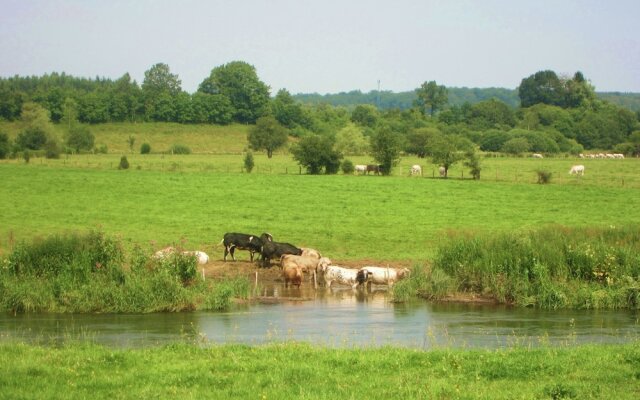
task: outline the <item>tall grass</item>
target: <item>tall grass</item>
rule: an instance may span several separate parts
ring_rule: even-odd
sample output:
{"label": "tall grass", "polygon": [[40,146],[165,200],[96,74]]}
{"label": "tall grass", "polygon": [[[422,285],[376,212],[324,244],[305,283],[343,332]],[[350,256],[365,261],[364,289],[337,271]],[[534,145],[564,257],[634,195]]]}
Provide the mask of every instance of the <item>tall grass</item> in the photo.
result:
{"label": "tall grass", "polygon": [[231,304],[231,299],[235,297],[247,298],[249,282],[241,279],[217,282],[204,282],[197,278],[195,257],[177,254],[158,260],[150,259],[141,251],[132,251],[127,261],[120,242],[115,239],[107,237],[102,232],[91,232],[87,234],[57,235],[27,243],[20,243],[3,263],[0,272],[0,309],[13,312],[133,312],[176,311],[200,309],[227,309]]}
{"label": "tall grass", "polygon": [[434,270],[441,270],[454,280],[457,290],[493,297],[499,301],[524,306],[536,306],[546,308],[574,307],[579,308],[640,308],[638,293],[640,288],[640,229],[636,226],[601,228],[572,228],[553,226],[542,229],[487,235],[462,236],[453,238],[439,249],[433,263]]}

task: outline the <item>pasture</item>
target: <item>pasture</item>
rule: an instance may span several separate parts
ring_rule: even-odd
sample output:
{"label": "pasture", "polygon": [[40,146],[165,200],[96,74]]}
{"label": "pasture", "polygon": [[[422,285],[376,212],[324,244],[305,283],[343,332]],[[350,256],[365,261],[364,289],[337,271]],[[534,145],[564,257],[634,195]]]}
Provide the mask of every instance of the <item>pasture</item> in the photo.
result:
{"label": "pasture", "polygon": [[317,398],[428,399],[531,399],[592,398],[637,399],[639,391],[640,350],[638,343],[610,346],[577,346],[530,348],[519,347],[496,350],[438,349],[427,352],[401,348],[359,349],[331,349],[296,343],[273,344],[262,346],[228,345],[202,348],[197,344],[175,344],[161,347],[134,349],[112,349],[84,343],[70,343],[56,348],[11,343],[0,345],[0,384],[3,398],[188,398],[266,399]]}
{"label": "pasture", "polygon": [[[365,176],[311,176],[303,174],[289,155],[278,155],[271,159],[257,153],[254,173],[241,173],[242,155],[129,155],[130,170],[117,170],[119,154],[70,156],[57,160],[34,158],[27,165],[21,160],[0,161],[0,204],[4,205],[0,219],[0,252],[4,253],[17,241],[68,231],[84,231],[95,228],[122,238],[124,242],[156,249],[173,243],[206,251],[215,260],[222,257],[222,246],[218,245],[224,232],[272,233],[277,240],[317,248],[337,260],[423,261],[431,258],[437,246],[451,234],[513,231],[557,224],[574,227],[635,225],[640,222],[640,160],[580,160],[586,167],[585,177],[568,176],[568,171],[575,159],[485,158],[480,181],[456,178],[464,173],[460,164],[451,169],[449,179],[431,178],[428,169],[433,166],[415,158],[404,158],[391,177]],[[544,168],[553,172],[552,184],[536,185],[535,168]],[[425,177],[409,177],[409,167],[417,163],[422,164]],[[354,158],[354,162],[367,163],[368,157]]]}

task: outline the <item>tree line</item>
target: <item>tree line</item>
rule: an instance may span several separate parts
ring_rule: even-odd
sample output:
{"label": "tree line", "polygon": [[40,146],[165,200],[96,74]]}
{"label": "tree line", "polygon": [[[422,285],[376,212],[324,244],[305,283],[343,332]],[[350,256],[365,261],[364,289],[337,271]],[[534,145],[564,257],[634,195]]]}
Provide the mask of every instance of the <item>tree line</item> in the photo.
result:
{"label": "tree line", "polygon": [[[410,106],[384,108],[371,104],[336,106],[325,103],[304,104],[284,88],[272,96],[268,85],[260,80],[253,66],[243,61],[234,61],[214,68],[192,95],[182,90],[180,78],[165,63],[154,64],[146,73],[140,86],[127,74],[116,80],[79,78],[56,73],[39,77],[0,78],[0,119],[21,120],[24,127],[13,144],[0,131],[0,155],[22,150],[55,149],[66,151],[91,151],[93,146],[90,124],[117,121],[156,121],[221,124],[239,123],[252,125],[248,137],[248,150],[266,152],[269,157],[278,149],[286,145],[290,137],[296,138],[290,152],[310,173],[335,173],[346,156],[369,154],[389,174],[403,153],[429,158],[446,168],[463,159],[478,178],[480,166],[476,151],[524,154],[528,152],[576,154],[593,149],[610,149],[630,155],[640,155],[639,114],[597,97],[594,88],[579,71],[572,77],[562,77],[551,71],[540,71],[522,79],[517,92],[521,106],[515,107],[496,97],[471,103],[451,104],[453,90],[428,80],[414,91]],[[47,124],[65,124],[67,134],[62,142],[53,137]],[[377,102],[384,97],[379,92]]]}

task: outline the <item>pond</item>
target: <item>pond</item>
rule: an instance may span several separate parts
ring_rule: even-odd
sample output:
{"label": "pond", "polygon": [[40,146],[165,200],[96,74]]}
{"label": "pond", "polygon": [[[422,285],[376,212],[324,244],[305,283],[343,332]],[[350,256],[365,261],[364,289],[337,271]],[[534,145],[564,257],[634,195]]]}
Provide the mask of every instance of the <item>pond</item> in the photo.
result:
{"label": "pond", "polygon": [[542,310],[489,305],[417,301],[405,304],[390,303],[387,290],[378,288],[369,293],[347,289],[286,289],[278,284],[265,288],[261,295],[262,302],[238,306],[227,312],[202,312],[133,314],[0,314],[0,340],[20,340],[54,345],[67,340],[87,340],[113,347],[136,347],[160,345],[177,341],[194,341],[203,345],[222,343],[258,344],[293,340],[331,347],[375,347],[389,345],[423,349],[444,347],[495,348],[518,345],[527,346],[596,343],[619,343],[637,340],[640,336],[640,312],[625,310],[596,311],[588,310]]}

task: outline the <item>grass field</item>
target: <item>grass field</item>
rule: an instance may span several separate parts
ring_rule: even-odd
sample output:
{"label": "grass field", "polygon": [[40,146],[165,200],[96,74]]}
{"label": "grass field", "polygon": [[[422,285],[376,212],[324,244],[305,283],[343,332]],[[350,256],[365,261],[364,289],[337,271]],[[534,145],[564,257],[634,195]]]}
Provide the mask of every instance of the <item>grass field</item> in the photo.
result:
{"label": "grass field", "polygon": [[[320,249],[336,259],[414,260],[421,261],[431,257],[436,246],[451,232],[487,232],[517,230],[556,224],[571,226],[603,226],[637,224],[640,220],[640,160],[591,160],[584,178],[566,177],[548,185],[535,185],[534,161],[546,162],[550,169],[564,171],[568,159],[538,160],[499,158],[486,160],[486,171],[480,181],[454,179],[359,176],[320,176],[298,175],[295,163],[287,156],[277,156],[272,159],[256,157],[256,169],[253,174],[240,173],[242,155],[132,156],[130,170],[116,170],[118,155],[81,155],[58,160],[33,159],[29,164],[14,159],[0,162],[0,204],[4,205],[0,219],[0,250],[5,251],[15,241],[58,232],[92,229],[98,227],[106,233],[118,235],[128,242],[158,247],[183,241],[216,256],[223,251],[217,244],[225,232],[234,231],[254,233],[270,232],[279,240]],[[406,158],[402,164],[416,161]]]}
{"label": "grass field", "polygon": [[1,398],[11,399],[32,398],[57,398],[62,399],[89,398],[139,398],[318,399],[366,398],[375,399],[582,399],[637,399],[640,394],[640,348],[637,343],[622,345],[549,348],[510,348],[499,350],[472,350],[448,349],[424,351],[397,348],[365,349],[335,349],[319,348],[304,344],[287,343],[262,346],[227,345],[202,348],[192,344],[176,344],[163,347],[129,350],[115,350],[88,344],[71,344],[58,348],[43,347],[20,344],[0,344],[0,376]]}

